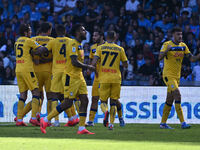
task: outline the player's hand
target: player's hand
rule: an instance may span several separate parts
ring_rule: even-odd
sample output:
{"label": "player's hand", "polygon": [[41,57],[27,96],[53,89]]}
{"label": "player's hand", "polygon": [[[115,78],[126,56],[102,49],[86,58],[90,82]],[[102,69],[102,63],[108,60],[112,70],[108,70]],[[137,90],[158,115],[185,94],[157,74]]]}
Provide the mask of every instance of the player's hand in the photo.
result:
{"label": "player's hand", "polygon": [[91,65],[87,65],[87,68],[92,71],[95,71],[97,69],[95,67]]}
{"label": "player's hand", "polygon": [[91,73],[91,72],[88,68],[86,72],[87,72],[87,75],[90,75]]}

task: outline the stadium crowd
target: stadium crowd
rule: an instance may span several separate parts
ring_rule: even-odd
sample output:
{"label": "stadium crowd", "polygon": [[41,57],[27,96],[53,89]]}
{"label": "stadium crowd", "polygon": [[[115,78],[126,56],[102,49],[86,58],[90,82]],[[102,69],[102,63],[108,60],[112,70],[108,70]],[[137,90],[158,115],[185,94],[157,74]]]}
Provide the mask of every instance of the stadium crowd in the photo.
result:
{"label": "stadium crowd", "polygon": [[[162,85],[161,71],[163,66],[163,62],[158,62],[158,55],[163,43],[172,38],[171,29],[175,26],[180,26],[183,30],[183,40],[189,48],[192,54],[197,55],[200,50],[200,0],[108,0],[54,0],[50,1],[44,0],[33,0],[29,1],[25,0],[0,0],[0,84],[16,84],[15,71],[15,62],[14,43],[18,36],[19,27],[21,23],[29,23],[31,26],[33,31],[32,36],[36,35],[40,24],[45,21],[51,22],[54,28],[56,24],[64,24],[69,37],[73,24],[81,23],[86,27],[87,33],[87,39],[83,43],[85,54],[85,62],[88,62],[89,58],[90,45],[92,44],[92,35],[95,30],[101,30],[106,35],[107,31],[116,30],[118,39],[117,37],[116,43],[125,48],[128,59],[128,69],[122,71],[124,85]],[[192,63],[186,59],[184,59],[183,64],[181,81],[200,81],[200,63]],[[84,76],[90,85],[94,75],[88,73],[85,69]],[[53,28],[51,37],[56,37],[55,29]]]}

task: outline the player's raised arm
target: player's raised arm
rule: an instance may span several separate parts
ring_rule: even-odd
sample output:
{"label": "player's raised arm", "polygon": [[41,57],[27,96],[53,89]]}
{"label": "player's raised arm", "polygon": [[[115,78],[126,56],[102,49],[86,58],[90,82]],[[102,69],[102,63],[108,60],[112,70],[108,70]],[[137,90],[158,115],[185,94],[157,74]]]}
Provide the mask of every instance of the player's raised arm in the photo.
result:
{"label": "player's raised arm", "polygon": [[199,60],[200,60],[200,54],[199,54],[195,56],[194,56],[190,53],[185,55],[187,56],[185,57],[190,58],[188,59],[192,62],[195,62]]}

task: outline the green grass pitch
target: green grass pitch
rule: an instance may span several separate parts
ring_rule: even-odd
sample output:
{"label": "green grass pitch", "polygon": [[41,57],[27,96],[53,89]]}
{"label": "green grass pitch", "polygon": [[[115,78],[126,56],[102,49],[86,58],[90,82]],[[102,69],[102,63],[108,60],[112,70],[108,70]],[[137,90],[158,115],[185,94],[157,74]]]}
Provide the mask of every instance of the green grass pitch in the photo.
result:
{"label": "green grass pitch", "polygon": [[114,130],[110,131],[101,124],[96,124],[95,127],[87,127],[88,131],[95,132],[95,135],[77,135],[76,133],[78,127],[63,127],[64,123],[59,127],[51,127],[47,128],[47,134],[41,134],[39,127],[32,127],[29,123],[29,127],[16,127],[14,123],[0,123],[0,150],[200,150],[200,129],[199,125],[192,125],[192,129],[186,129],[184,130],[180,128],[180,125],[170,125],[176,129],[172,130],[159,129],[159,124],[128,124],[124,127],[119,127],[119,125],[115,124]]}

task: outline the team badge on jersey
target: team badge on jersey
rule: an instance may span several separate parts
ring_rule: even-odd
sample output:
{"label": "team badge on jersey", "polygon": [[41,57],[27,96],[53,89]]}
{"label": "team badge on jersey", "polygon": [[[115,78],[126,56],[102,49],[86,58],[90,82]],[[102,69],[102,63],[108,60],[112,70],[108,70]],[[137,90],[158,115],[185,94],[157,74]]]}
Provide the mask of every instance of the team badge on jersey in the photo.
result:
{"label": "team badge on jersey", "polygon": [[174,85],[172,83],[171,88],[174,88]]}
{"label": "team badge on jersey", "polygon": [[73,96],[73,92],[70,92],[70,96]]}
{"label": "team badge on jersey", "polygon": [[80,44],[78,47],[78,50],[83,50],[83,48]]}
{"label": "team badge on jersey", "polygon": [[36,42],[34,43],[38,46],[40,45]]}
{"label": "team badge on jersey", "polygon": [[76,47],[72,47],[72,52],[76,52]]}
{"label": "team badge on jersey", "polygon": [[92,53],[95,53],[96,51],[96,49],[92,49]]}

